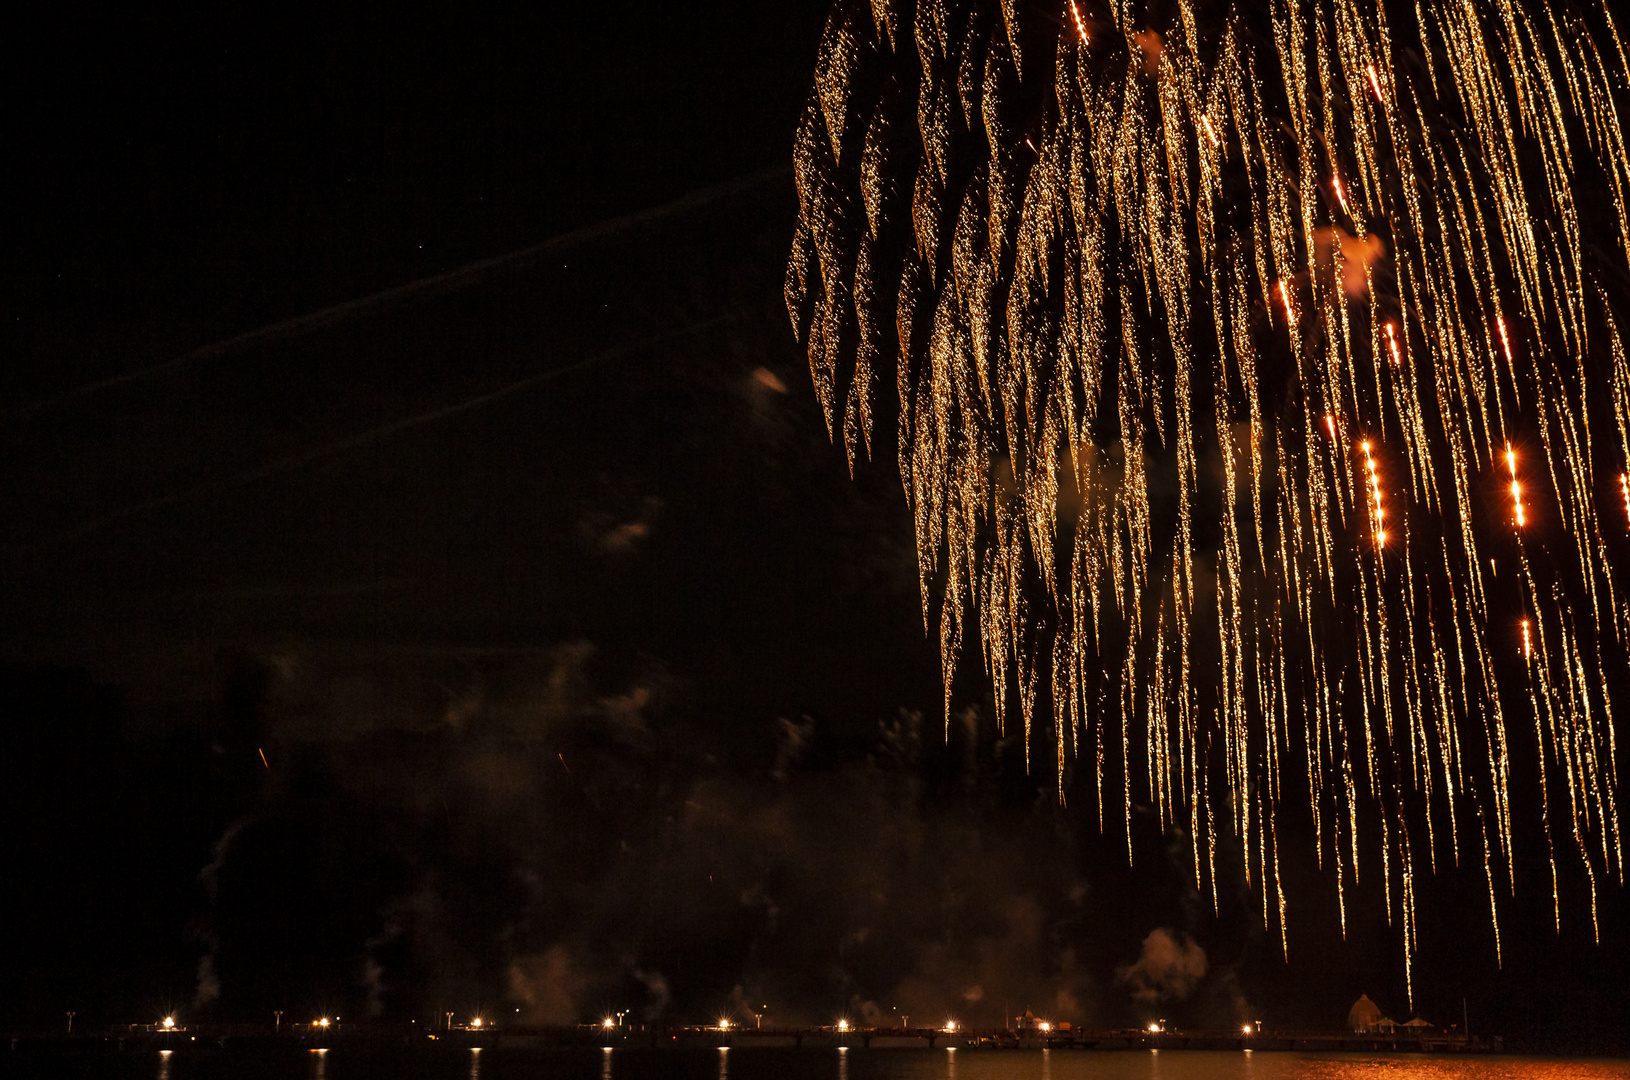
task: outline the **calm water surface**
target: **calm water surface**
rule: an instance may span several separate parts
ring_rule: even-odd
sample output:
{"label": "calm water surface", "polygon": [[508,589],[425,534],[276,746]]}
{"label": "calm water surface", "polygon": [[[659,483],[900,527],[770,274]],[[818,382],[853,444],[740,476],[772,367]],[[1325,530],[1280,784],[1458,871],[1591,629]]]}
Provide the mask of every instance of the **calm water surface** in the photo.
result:
{"label": "calm water surface", "polygon": [[389,1052],[340,1049],[273,1056],[128,1054],[96,1061],[8,1062],[0,1066],[0,1076],[107,1077],[122,1080],[519,1080],[1416,1080],[1587,1080],[1630,1079],[1630,1060],[1267,1052],[1207,1052],[860,1049],[824,1048],[508,1050],[504,1049]]}

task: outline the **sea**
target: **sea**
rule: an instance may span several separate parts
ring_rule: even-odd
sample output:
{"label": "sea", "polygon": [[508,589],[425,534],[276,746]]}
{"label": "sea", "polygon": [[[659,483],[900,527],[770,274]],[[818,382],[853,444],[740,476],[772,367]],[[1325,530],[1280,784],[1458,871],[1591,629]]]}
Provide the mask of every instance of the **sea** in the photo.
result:
{"label": "sea", "polygon": [[400,1052],[343,1048],[276,1054],[211,1054],[152,1051],[81,1057],[0,1056],[0,1078],[108,1078],[112,1080],[718,1080],[1417,1080],[1601,1080],[1630,1077],[1630,1059],[1539,1058],[1530,1056],[1391,1054],[1272,1051],[1044,1050],[770,1048],[464,1049]]}

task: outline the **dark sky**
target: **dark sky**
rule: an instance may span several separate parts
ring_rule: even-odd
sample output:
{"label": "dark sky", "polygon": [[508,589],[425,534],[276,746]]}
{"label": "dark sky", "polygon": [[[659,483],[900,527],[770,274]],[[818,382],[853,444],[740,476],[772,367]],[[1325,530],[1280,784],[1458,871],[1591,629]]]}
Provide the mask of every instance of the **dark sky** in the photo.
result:
{"label": "dark sky", "polygon": [[[1293,866],[1289,964],[1242,880],[1213,912],[1185,875],[1184,844],[1140,809],[1137,866],[1127,869],[1120,835],[1102,836],[1086,773],[1059,808],[1045,757],[1027,774],[1022,732],[995,733],[977,670],[960,683],[946,728],[935,644],[922,633],[909,517],[887,461],[849,473],[826,433],[779,295],[796,206],[787,162],[824,12],[821,4],[601,5],[412,17],[395,10],[171,17],[59,7],[4,34],[3,436],[8,496],[0,529],[3,906],[18,931],[0,968],[0,1028],[54,1024],[68,1008],[96,1023],[148,1020],[171,1008],[195,1019],[264,1019],[274,1007],[404,1020],[454,1008],[569,1022],[613,1008],[690,1023],[748,1004],[790,1021],[904,1012],[994,1022],[1005,1002],[1081,1021],[1332,1027],[1361,991],[1404,1020],[1403,960],[1372,876],[1341,939],[1329,877]],[[1624,1037],[1630,990],[1624,892],[1602,884],[1602,945],[1592,944],[1583,881],[1564,879],[1563,934],[1554,935],[1544,865],[1531,857],[1502,923],[1505,968],[1496,969],[1480,868],[1449,867],[1423,886],[1417,1009],[1448,1024],[1466,998],[1474,1027],[1599,1044]],[[1165,996],[1136,999],[1139,957]],[[1161,960],[1159,930],[1187,959]],[[437,275],[522,250],[479,271]]]}

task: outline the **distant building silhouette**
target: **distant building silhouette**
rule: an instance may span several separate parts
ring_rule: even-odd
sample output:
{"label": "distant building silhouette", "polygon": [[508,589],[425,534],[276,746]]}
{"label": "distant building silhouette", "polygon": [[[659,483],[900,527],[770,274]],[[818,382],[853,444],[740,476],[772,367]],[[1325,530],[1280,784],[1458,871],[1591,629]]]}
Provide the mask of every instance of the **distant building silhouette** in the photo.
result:
{"label": "distant building silhouette", "polygon": [[1351,1007],[1348,1017],[1348,1026],[1354,1033],[1362,1033],[1376,1030],[1383,1017],[1383,1013],[1378,1006],[1365,995],[1361,996]]}

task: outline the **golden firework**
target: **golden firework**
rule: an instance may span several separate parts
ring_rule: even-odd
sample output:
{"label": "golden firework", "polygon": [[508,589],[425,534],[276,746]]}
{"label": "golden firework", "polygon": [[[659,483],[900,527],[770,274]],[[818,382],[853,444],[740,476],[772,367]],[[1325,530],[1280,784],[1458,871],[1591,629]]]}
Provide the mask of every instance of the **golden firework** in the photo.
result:
{"label": "golden firework", "polygon": [[[1285,940],[1278,821],[1305,797],[1320,862],[1330,856],[1345,927],[1348,880],[1375,866],[1413,957],[1417,865],[1480,850],[1498,951],[1499,892],[1512,890],[1511,754],[1537,759],[1552,884],[1560,835],[1587,872],[1593,923],[1598,878],[1624,879],[1612,700],[1630,641],[1623,530],[1603,530],[1602,508],[1630,497],[1630,364],[1617,328],[1630,234],[1630,162],[1619,120],[1630,65],[1606,7],[1582,14],[1509,0],[1273,0],[1260,12],[1183,0],[1159,26],[1128,1],[839,0],[827,25],[794,160],[801,207],[785,291],[829,425],[854,460],[871,452],[878,421],[894,423],[895,456],[915,526],[925,628],[938,631],[948,707],[958,663],[968,650],[983,658],[998,726],[1049,716],[1060,799],[1072,757],[1092,769],[1099,814],[1119,800],[1131,858],[1134,797],[1190,838],[1196,886],[1216,894],[1217,831],[1226,829]],[[1521,618],[1520,656],[1504,635]],[[1357,454],[1340,432],[1366,432]],[[1497,554],[1518,572],[1495,577]]]}

